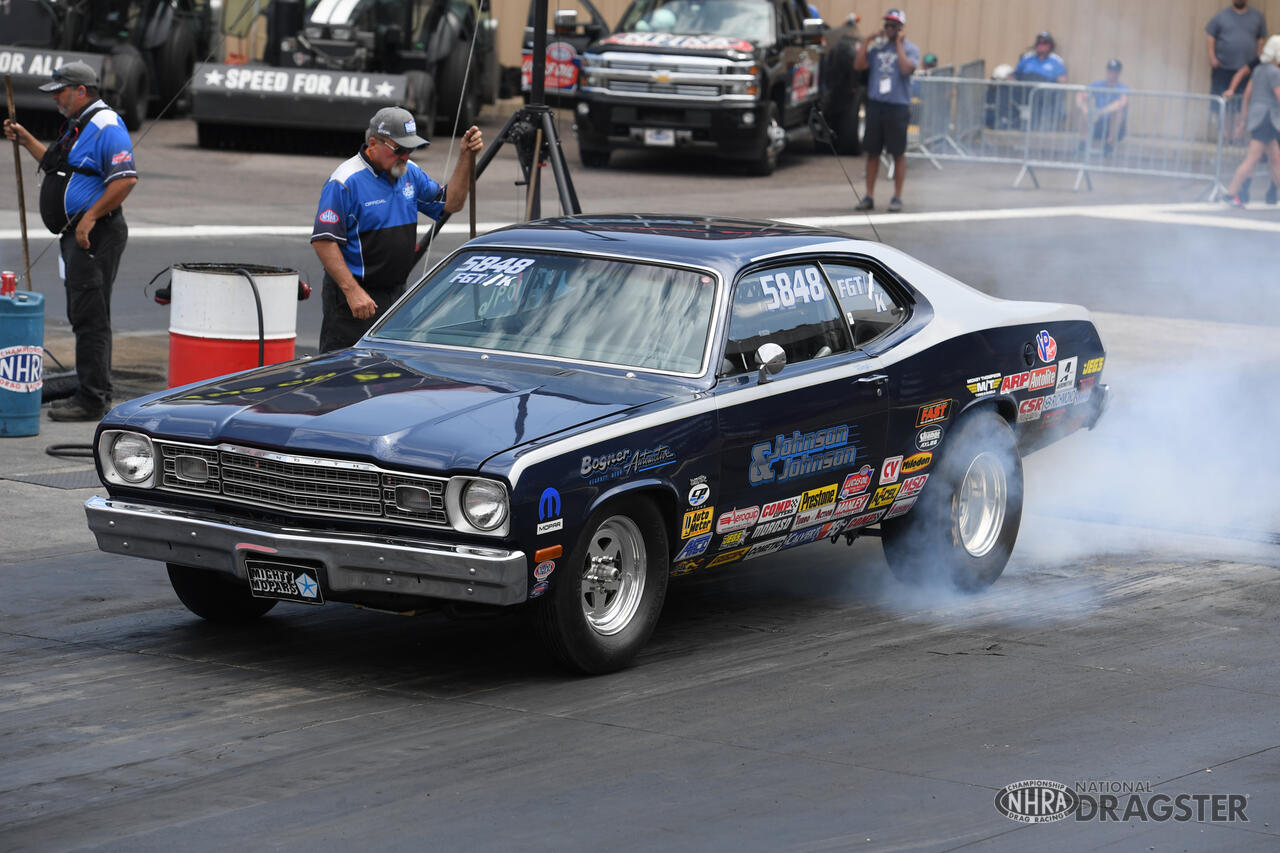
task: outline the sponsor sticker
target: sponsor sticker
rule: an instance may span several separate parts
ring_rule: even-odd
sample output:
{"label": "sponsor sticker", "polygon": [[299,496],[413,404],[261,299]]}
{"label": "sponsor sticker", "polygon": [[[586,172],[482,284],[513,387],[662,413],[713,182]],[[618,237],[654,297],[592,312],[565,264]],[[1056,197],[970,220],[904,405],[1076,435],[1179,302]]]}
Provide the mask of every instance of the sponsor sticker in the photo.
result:
{"label": "sponsor sticker", "polygon": [[785,541],[785,537],[779,537],[768,541],[755,544],[748,551],[743,559],[750,559],[774,553],[782,549]]}
{"label": "sponsor sticker", "polygon": [[681,562],[675,563],[669,573],[669,576],[676,577],[689,574],[698,568],[700,564],[697,560],[690,560]]}
{"label": "sponsor sticker", "polygon": [[1037,353],[1041,361],[1046,363],[1055,361],[1057,355],[1057,346],[1056,341],[1050,333],[1046,330],[1042,330],[1036,335]]}
{"label": "sponsor sticker", "polygon": [[751,539],[759,539],[785,532],[790,528],[792,521],[790,517],[786,517],[758,525],[751,533]]}
{"label": "sponsor sticker", "polygon": [[1013,393],[1026,387],[1030,379],[1030,373],[1025,371],[1023,372],[1004,376],[1000,390],[1002,394],[1006,394]]}
{"label": "sponsor sticker", "polygon": [[801,497],[799,495],[766,504],[761,507],[759,521],[765,522],[790,516],[796,513]]}
{"label": "sponsor sticker", "polygon": [[927,452],[920,452],[906,458],[903,462],[901,470],[904,475],[908,475],[913,474],[929,466],[932,460],[933,453]]}
{"label": "sponsor sticker", "polygon": [[900,455],[892,457],[886,458],[882,464],[880,471],[879,480],[880,484],[886,484],[896,482],[901,472],[901,468],[903,461],[903,456]]}
{"label": "sponsor sticker", "polygon": [[864,465],[859,471],[849,474],[845,479],[837,496],[841,499],[847,498],[865,491],[869,487],[874,471],[870,465]]}
{"label": "sponsor sticker", "polygon": [[918,495],[928,478],[929,474],[922,474],[906,478],[903,482],[897,496],[900,499],[913,496]]}
{"label": "sponsor sticker", "polygon": [[818,539],[826,539],[838,535],[843,529],[847,522],[843,519],[829,522],[821,528]]}
{"label": "sponsor sticker", "polygon": [[26,345],[17,345],[8,347],[0,348],[0,388],[11,392],[26,393],[39,391],[43,384],[43,350],[42,346]]}
{"label": "sponsor sticker", "polygon": [[708,532],[694,537],[688,540],[680,552],[676,555],[675,560],[678,561],[687,560],[702,554],[706,551],[712,538],[712,534]]}
{"label": "sponsor sticker", "polygon": [[1036,397],[1024,400],[1020,402],[1018,407],[1017,422],[1022,423],[1038,420],[1041,416],[1044,401],[1044,397]]}
{"label": "sponsor sticker", "polygon": [[536,565],[533,572],[534,578],[540,581],[544,580],[554,572],[556,564],[552,561],[543,561]]}
{"label": "sponsor sticker", "polygon": [[563,519],[557,518],[549,521],[539,523],[536,528],[536,533],[540,535],[551,532],[560,531],[563,527]]}
{"label": "sponsor sticker", "polygon": [[534,585],[529,592],[528,598],[532,599],[543,595],[549,587],[549,585],[545,580]]}
{"label": "sponsor sticker", "polygon": [[581,458],[580,475],[593,484],[611,479],[619,479],[676,462],[676,457],[670,446],[664,444],[656,447],[638,450],[624,449],[598,455],[585,455]]}
{"label": "sponsor sticker", "polygon": [[966,380],[966,386],[970,392],[976,397],[980,397],[993,394],[1000,390],[1002,376],[999,372],[971,378]]}
{"label": "sponsor sticker", "polygon": [[538,535],[563,529],[563,519],[558,517],[561,513],[561,498],[559,492],[554,487],[548,487],[541,493],[538,506],[538,513],[539,523],[536,530]]}
{"label": "sponsor sticker", "polygon": [[915,441],[915,445],[918,450],[923,451],[931,450],[937,447],[943,438],[944,432],[943,428],[939,426],[931,426],[920,430],[917,434]]}
{"label": "sponsor sticker", "polygon": [[760,509],[757,505],[750,507],[733,509],[722,514],[716,522],[716,533],[724,533],[749,527],[755,524],[759,517]]}
{"label": "sponsor sticker", "polygon": [[1073,388],[1045,396],[1043,406],[1045,412],[1074,404],[1077,400],[1077,391]]}
{"label": "sponsor sticker", "polygon": [[1073,357],[1059,361],[1057,365],[1057,380],[1055,390],[1060,391],[1074,387],[1077,376],[1077,367],[1078,357]]}
{"label": "sponsor sticker", "polygon": [[731,548],[740,546],[746,542],[748,535],[748,531],[744,530],[739,530],[724,535],[721,540],[717,549],[722,551]]}
{"label": "sponsor sticker", "polygon": [[840,501],[835,508],[834,518],[844,518],[862,511],[870,499],[870,493],[865,493]]}
{"label": "sponsor sticker", "polygon": [[709,532],[714,518],[714,507],[704,507],[684,513],[681,538],[686,539],[702,535]]}
{"label": "sponsor sticker", "polygon": [[836,504],[828,504],[798,513],[791,529],[796,530],[806,527],[831,519],[835,516]]}
{"label": "sponsor sticker", "polygon": [[919,408],[915,426],[919,428],[937,422],[945,421],[951,415],[952,399],[947,399],[923,405]]}
{"label": "sponsor sticker", "polygon": [[1056,364],[1030,371],[1030,378],[1026,388],[1031,391],[1036,391],[1051,387],[1055,384],[1055,379],[1057,368]]}
{"label": "sponsor sticker", "polygon": [[788,436],[779,434],[771,441],[756,444],[751,447],[748,465],[748,483],[753,486],[784,482],[842,468],[851,468],[858,453],[849,440],[850,430],[848,424],[840,424],[806,433],[794,431]]}
{"label": "sponsor sticker", "polygon": [[720,565],[736,561],[742,559],[750,549],[745,547],[721,553],[714,557],[707,565],[709,567]]}
{"label": "sponsor sticker", "polygon": [[884,518],[888,519],[900,516],[909,511],[919,498],[911,497],[905,499],[896,501],[885,513]]}
{"label": "sponsor sticker", "polygon": [[710,496],[710,487],[704,483],[700,483],[693,486],[690,490],[687,497],[688,501],[690,507],[699,507],[706,503]]}
{"label": "sponsor sticker", "polygon": [[801,493],[798,512],[804,512],[819,507],[835,503],[838,490],[837,484],[833,484]]}
{"label": "sponsor sticker", "polygon": [[802,530],[793,532],[786,537],[783,547],[788,548],[810,543],[816,540],[819,536],[821,529],[822,528],[815,526]]}
{"label": "sponsor sticker", "polygon": [[848,520],[845,530],[849,530],[856,527],[866,526],[879,520],[883,513],[882,509],[869,512],[856,516]]}
{"label": "sponsor sticker", "polygon": [[902,484],[893,484],[880,487],[874,494],[868,506],[871,510],[891,504],[895,498]]}
{"label": "sponsor sticker", "polygon": [[1082,376],[1087,376],[1101,371],[1104,365],[1105,357],[1099,356],[1086,361],[1080,372]]}

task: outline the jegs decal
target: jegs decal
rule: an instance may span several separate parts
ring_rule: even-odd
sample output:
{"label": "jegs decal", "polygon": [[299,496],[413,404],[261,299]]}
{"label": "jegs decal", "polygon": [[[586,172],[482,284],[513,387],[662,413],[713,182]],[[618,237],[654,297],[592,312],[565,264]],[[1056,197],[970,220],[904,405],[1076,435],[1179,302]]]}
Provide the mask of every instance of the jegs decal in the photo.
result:
{"label": "jegs decal", "polygon": [[1105,357],[1099,356],[1086,361],[1080,372],[1082,376],[1087,376],[1101,371],[1104,365]]}

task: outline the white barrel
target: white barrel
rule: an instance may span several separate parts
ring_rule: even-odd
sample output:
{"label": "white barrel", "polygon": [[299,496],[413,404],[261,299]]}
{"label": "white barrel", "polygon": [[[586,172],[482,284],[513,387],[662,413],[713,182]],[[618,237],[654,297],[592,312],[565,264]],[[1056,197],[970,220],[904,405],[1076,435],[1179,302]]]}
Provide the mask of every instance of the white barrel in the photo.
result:
{"label": "white barrel", "polygon": [[257,340],[259,336],[257,312],[250,282],[235,269],[244,269],[253,277],[261,298],[265,340],[275,340],[296,337],[299,274],[296,270],[260,265],[207,263],[173,265],[172,276],[170,332],[191,337],[233,340]]}

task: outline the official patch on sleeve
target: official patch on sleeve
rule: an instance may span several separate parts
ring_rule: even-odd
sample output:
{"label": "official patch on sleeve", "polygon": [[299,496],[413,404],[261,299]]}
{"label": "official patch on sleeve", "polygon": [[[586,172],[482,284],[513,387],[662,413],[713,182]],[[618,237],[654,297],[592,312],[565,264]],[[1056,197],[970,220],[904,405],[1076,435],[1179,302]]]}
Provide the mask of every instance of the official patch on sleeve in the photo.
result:
{"label": "official patch on sleeve", "polygon": [[336,224],[339,220],[339,215],[332,209],[327,209],[318,214],[318,221],[328,224]]}
{"label": "official patch on sleeve", "polygon": [[117,165],[128,162],[131,162],[133,158],[132,152],[128,150],[124,150],[114,155],[111,160],[111,165]]}

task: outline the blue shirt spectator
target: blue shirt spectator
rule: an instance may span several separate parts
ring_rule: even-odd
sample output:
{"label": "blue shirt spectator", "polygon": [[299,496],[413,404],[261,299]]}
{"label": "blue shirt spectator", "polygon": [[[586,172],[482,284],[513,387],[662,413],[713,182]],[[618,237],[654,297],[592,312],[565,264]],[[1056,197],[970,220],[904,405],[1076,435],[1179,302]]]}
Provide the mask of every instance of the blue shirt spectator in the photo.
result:
{"label": "blue shirt spectator", "polygon": [[1018,81],[1066,83],[1067,73],[1064,61],[1054,50],[1055,43],[1049,32],[1040,32],[1037,37],[1034,49],[1026,52],[1020,59],[1015,69],[1014,76]]}

